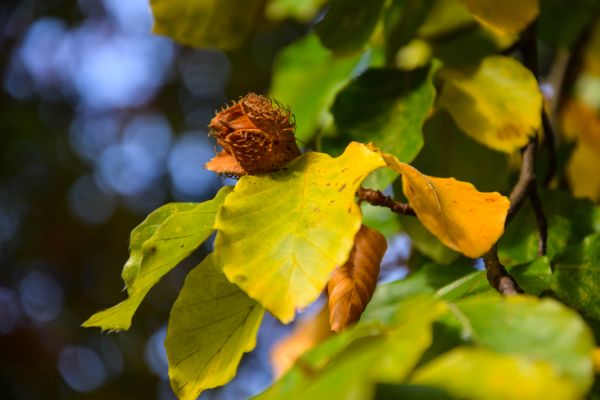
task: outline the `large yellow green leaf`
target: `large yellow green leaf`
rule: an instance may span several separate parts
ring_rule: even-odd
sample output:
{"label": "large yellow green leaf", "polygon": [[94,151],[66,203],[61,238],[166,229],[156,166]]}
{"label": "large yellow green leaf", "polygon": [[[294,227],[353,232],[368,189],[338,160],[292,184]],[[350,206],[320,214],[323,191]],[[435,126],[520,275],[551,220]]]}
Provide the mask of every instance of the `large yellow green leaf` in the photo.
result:
{"label": "large yellow green leaf", "polygon": [[544,361],[533,360],[515,355],[499,354],[489,350],[478,348],[460,347],[446,353],[420,368],[414,374],[412,383],[432,386],[444,389],[455,398],[462,398],[488,400],[513,400],[534,399],[559,400],[580,399],[580,394],[574,384],[567,379],[558,375],[552,364]]}
{"label": "large yellow green leaf", "polygon": [[263,0],[248,0],[240,2],[235,0],[180,0],[176,1],[164,0],[150,0],[154,19],[153,32],[159,34],[168,36],[179,43],[196,47],[214,47],[224,49],[231,49],[237,47],[243,43],[254,24],[258,21],[264,2]]}
{"label": "large yellow green leaf", "polygon": [[297,123],[296,136],[299,140],[306,142],[311,139],[316,132],[327,120],[327,111],[332,103],[338,90],[348,81],[361,58],[361,54],[345,57],[335,57],[332,52],[322,46],[318,37],[314,33],[309,35],[295,42],[281,51],[275,61],[272,83],[269,95],[283,104],[289,105],[294,114]]}
{"label": "large yellow green leaf", "polygon": [[457,319],[463,326],[463,334],[482,346],[504,354],[518,354],[532,359],[551,363],[558,376],[567,378],[572,382],[580,395],[584,394],[593,383],[593,374],[591,354],[594,344],[592,333],[579,314],[556,301],[548,298],[541,300],[537,298],[525,296],[502,297],[495,293],[487,295],[469,297],[455,303]]}
{"label": "large yellow green leaf", "polygon": [[283,322],[292,321],[296,307],[304,307],[318,297],[334,268],[346,260],[361,222],[361,212],[355,201],[355,192],[367,174],[385,164],[380,154],[361,144],[352,142],[340,157],[335,158],[319,153],[306,153],[289,164],[284,170],[268,175],[242,177],[224,203],[220,210],[215,223],[217,234],[215,245],[216,253],[227,277],[258,301]]}
{"label": "large yellow green leaf", "polygon": [[472,258],[480,257],[497,241],[504,231],[505,218],[510,204],[508,199],[496,192],[479,192],[472,184],[455,180],[454,178],[436,178],[425,175],[409,165],[401,162],[393,156],[388,154],[383,154],[384,159],[390,167],[402,175],[403,189],[405,195],[421,222],[448,247]]}
{"label": "large yellow green leaf", "polygon": [[539,14],[539,0],[460,0],[469,10],[476,19],[486,26],[501,32],[512,33],[518,33],[527,27]]}
{"label": "large yellow green leaf", "polygon": [[510,153],[524,146],[539,127],[541,123],[542,97],[535,78],[531,72],[516,60],[502,56],[492,56],[484,58],[479,65],[455,69],[443,69],[439,74],[442,81],[442,88],[439,97],[439,106],[447,110],[461,129],[476,140],[493,149]]}
{"label": "large yellow green leaf", "polygon": [[325,4],[329,0],[305,0],[301,1],[293,0],[269,0],[264,13],[271,19],[279,21],[288,18],[293,18],[301,21],[306,22],[314,18],[317,13]]}
{"label": "large yellow green leaf", "polygon": [[217,212],[223,201],[232,189],[224,186],[217,194],[214,199],[198,204],[192,208],[185,206],[167,206],[151,216],[133,231],[131,244],[132,254],[125,267],[123,273],[129,295],[127,299],[112,307],[95,314],[81,325],[85,327],[98,327],[108,330],[126,330],[130,328],[132,318],[138,307],[150,289],[167,273],[181,261],[193,252],[212,233],[214,220]]}
{"label": "large yellow green leaf", "polygon": [[171,311],[165,344],[169,363],[169,375],[173,389],[180,400],[194,400],[206,389],[222,385],[228,382],[234,377],[242,355],[255,347],[257,332],[265,310],[236,286],[228,281],[222,271],[216,263],[214,255],[210,253],[204,261],[190,272]]}

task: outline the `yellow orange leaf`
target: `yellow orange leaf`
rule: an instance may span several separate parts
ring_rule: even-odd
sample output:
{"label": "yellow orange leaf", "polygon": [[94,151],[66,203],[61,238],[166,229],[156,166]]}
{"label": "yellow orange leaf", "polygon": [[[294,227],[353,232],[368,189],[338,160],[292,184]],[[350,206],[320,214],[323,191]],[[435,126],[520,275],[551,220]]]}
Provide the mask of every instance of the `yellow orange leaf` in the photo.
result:
{"label": "yellow orange leaf", "polygon": [[539,0],[460,0],[468,9],[475,18],[485,26],[502,33],[518,33],[527,27],[539,14]]}
{"label": "yellow orange leaf", "polygon": [[453,178],[438,178],[425,175],[409,165],[398,161],[393,155],[383,154],[384,159],[391,168],[402,174],[403,190],[417,216],[426,227],[447,246],[472,258],[480,257],[498,240],[504,231],[504,225],[506,216],[510,203],[508,199],[496,192],[479,192],[472,184],[460,181]]}
{"label": "yellow orange leaf", "polygon": [[376,287],[382,258],[387,248],[385,237],[377,231],[362,225],[355,237],[353,248],[347,261],[341,266],[335,270],[328,284],[330,319],[331,329],[337,333],[358,320],[366,307]]}
{"label": "yellow orange leaf", "polygon": [[531,72],[517,61],[509,57],[499,56],[485,57],[479,65],[453,69],[444,69],[438,74],[442,81],[442,86],[437,104],[449,112],[461,130],[479,142],[495,150],[511,153],[526,145],[530,138],[541,126],[542,96],[535,78]]}

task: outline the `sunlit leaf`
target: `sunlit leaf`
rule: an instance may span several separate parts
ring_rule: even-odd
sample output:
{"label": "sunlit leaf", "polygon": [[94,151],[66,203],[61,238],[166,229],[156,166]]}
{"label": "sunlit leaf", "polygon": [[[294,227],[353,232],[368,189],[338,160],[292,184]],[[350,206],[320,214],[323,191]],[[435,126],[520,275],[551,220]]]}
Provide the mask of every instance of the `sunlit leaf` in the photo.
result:
{"label": "sunlit leaf", "polygon": [[568,249],[564,254],[557,258],[554,268],[554,272],[552,286],[553,291],[557,294],[560,299],[582,311],[583,314],[600,320],[600,235],[599,233],[586,237],[583,242]]}
{"label": "sunlit leaf", "polygon": [[368,41],[380,16],[385,0],[372,0],[367,2],[359,0],[332,0],[330,7],[322,21],[316,25],[315,30],[324,46],[339,54],[344,54],[351,53],[362,50]]}
{"label": "sunlit leaf", "polygon": [[302,21],[308,21],[316,16],[316,14],[328,0],[305,0],[301,1],[293,0],[270,0],[266,7],[265,13],[270,19],[277,20],[283,20],[287,18],[293,18]]}
{"label": "sunlit leaf", "polygon": [[[404,162],[412,161],[423,145],[422,127],[435,98],[435,90],[431,81],[431,76],[436,68],[429,67],[411,71],[403,71],[392,69],[371,69],[349,83],[337,96],[332,110],[339,135],[350,141],[372,142],[382,151],[391,153]],[[388,174],[380,177],[375,187],[384,188],[395,179],[395,175]]]}
{"label": "sunlit leaf", "polygon": [[[148,292],[160,279],[206,240],[213,230],[213,225],[217,211],[226,197],[232,191],[231,187],[224,187],[218,193],[213,200],[198,204],[192,208],[174,206],[175,210],[170,209],[160,210],[158,214],[150,217],[136,229],[135,240],[143,240],[143,244],[132,242],[131,247],[133,253],[126,273],[129,297],[120,303],[108,309],[99,312],[95,314],[81,325],[85,327],[98,327],[108,330],[126,330],[130,328],[132,318],[138,307]],[[163,220],[164,213],[171,214]],[[159,227],[153,227],[156,223],[160,223]],[[132,274],[137,270],[134,279]],[[141,257],[138,255],[141,248]]]}
{"label": "sunlit leaf", "polygon": [[171,311],[165,344],[169,363],[169,374],[172,388],[180,400],[194,400],[206,389],[222,385],[228,382],[234,377],[242,355],[255,347],[257,332],[265,310],[236,286],[228,281],[215,261],[214,254],[209,254],[205,260],[190,272]]}
{"label": "sunlit leaf", "polygon": [[323,124],[327,116],[327,111],[332,103],[337,92],[350,78],[361,57],[360,55],[345,57],[334,57],[332,52],[323,47],[315,34],[311,34],[299,40],[282,50],[275,60],[271,89],[269,95],[283,104],[289,105],[294,114],[297,126],[296,137],[303,142],[310,140],[316,132]]}
{"label": "sunlit leaf", "polygon": [[459,0],[466,6],[476,19],[486,26],[502,32],[513,33],[518,33],[527,27],[539,14],[539,4],[540,0],[504,0],[500,1],[494,0]]}
{"label": "sunlit leaf", "polygon": [[447,246],[472,258],[476,258],[488,251],[504,232],[504,224],[509,205],[508,199],[496,192],[490,193],[484,193],[477,191],[473,185],[450,178],[436,178],[425,175],[409,165],[401,162],[389,154],[383,154],[384,158],[390,167],[402,174],[403,190],[420,221]]}
{"label": "sunlit leaf", "polygon": [[469,297],[454,304],[461,311],[456,314],[463,327],[464,335],[470,336],[475,343],[505,354],[519,354],[531,359],[549,361],[560,376],[568,378],[578,388],[579,396],[585,392],[593,382],[591,354],[594,343],[590,330],[578,314],[552,299],[540,299],[523,296],[504,297],[493,295]]}
{"label": "sunlit leaf", "polygon": [[538,360],[533,360],[515,355],[498,354],[486,349],[463,347],[459,347],[446,353],[417,370],[411,382],[416,384],[427,385],[443,389],[455,398],[461,398],[495,400],[550,399],[579,399],[580,395],[574,384],[567,379],[558,375],[550,363]]}
{"label": "sunlit leaf", "polygon": [[450,113],[460,129],[481,143],[495,150],[511,153],[524,146],[539,127],[541,123],[542,96],[534,76],[522,65],[512,58],[501,56],[491,56],[484,59],[479,65],[455,69],[443,69],[439,74],[442,81],[442,88],[439,97],[439,105]]}
{"label": "sunlit leaf", "polygon": [[291,163],[282,171],[265,176],[245,176],[241,178],[219,212],[215,226],[218,231],[215,244],[216,253],[228,278],[257,300],[283,322],[292,321],[296,308],[305,306],[315,299],[323,289],[333,269],[345,261],[351,249],[354,237],[360,226],[361,220],[360,210],[354,199],[357,188],[369,172],[384,165],[381,155],[358,143],[351,143],[342,156],[335,158],[319,153],[306,153]]}
{"label": "sunlit leaf", "polygon": [[255,23],[257,23],[264,3],[262,0],[251,0],[240,2],[233,0],[192,0],[175,2],[167,0],[150,0],[154,19],[153,32],[159,34],[168,36],[179,43],[196,47],[214,47],[222,49],[231,49],[240,46],[244,41]]}

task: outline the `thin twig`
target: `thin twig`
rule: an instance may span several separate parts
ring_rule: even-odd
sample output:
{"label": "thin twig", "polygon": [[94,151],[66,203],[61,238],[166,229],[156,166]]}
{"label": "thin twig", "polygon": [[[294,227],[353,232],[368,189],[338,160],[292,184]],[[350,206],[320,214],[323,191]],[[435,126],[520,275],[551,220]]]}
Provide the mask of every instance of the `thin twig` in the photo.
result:
{"label": "thin twig", "polygon": [[508,273],[499,260],[496,245],[495,245],[483,256],[486,269],[488,281],[498,292],[504,295],[514,295],[523,293],[523,291],[512,277]]}
{"label": "thin twig", "polygon": [[399,202],[395,200],[388,196],[384,195],[381,191],[371,189],[367,189],[360,187],[357,192],[357,195],[360,202],[365,201],[375,206],[380,206],[389,208],[393,212],[401,214],[406,215],[416,216],[415,212],[409,204]]}

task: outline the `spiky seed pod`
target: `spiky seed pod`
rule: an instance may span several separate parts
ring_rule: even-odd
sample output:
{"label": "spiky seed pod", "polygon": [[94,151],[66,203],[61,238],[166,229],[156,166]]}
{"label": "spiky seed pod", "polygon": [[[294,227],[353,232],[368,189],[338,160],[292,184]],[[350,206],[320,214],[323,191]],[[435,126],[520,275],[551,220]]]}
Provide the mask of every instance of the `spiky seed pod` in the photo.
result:
{"label": "spiky seed pod", "polygon": [[301,154],[294,137],[295,124],[290,111],[268,97],[250,93],[231,106],[218,112],[209,125],[209,134],[215,137],[218,145],[224,149],[205,165],[207,169],[217,173],[236,176],[262,174],[277,170]]}
{"label": "spiky seed pod", "polygon": [[338,332],[357,321],[366,307],[375,289],[380,268],[380,264],[388,245],[383,235],[377,231],[362,225],[355,237],[353,247],[346,263],[335,270],[328,284],[330,319],[330,326],[333,331]]}

